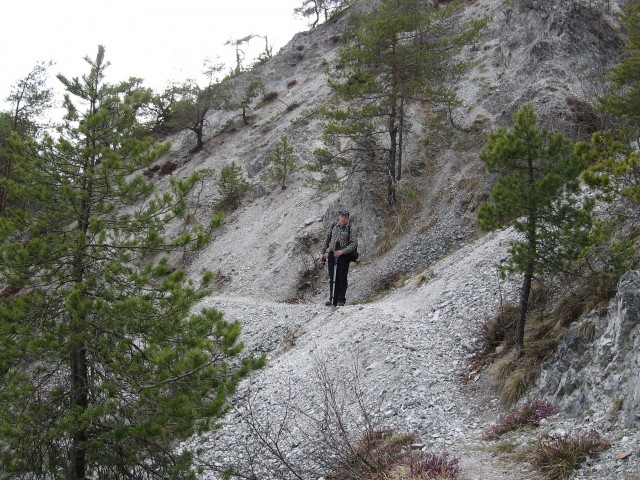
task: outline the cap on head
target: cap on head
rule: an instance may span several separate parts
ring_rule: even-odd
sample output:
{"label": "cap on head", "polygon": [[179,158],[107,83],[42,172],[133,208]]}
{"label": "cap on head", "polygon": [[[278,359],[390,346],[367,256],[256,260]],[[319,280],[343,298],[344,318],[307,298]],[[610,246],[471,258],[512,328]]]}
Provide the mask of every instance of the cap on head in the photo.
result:
{"label": "cap on head", "polygon": [[343,215],[348,217],[349,215],[349,211],[345,210],[341,210],[340,212],[339,210],[339,215]]}

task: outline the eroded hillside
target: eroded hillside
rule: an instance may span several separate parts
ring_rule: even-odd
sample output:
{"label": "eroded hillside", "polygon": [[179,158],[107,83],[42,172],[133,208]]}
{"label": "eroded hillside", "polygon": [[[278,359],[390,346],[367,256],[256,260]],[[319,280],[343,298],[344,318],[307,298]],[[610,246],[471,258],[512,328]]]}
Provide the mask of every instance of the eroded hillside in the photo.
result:
{"label": "eroded hillside", "polygon": [[[168,158],[180,164],[174,175],[184,175],[193,168],[210,168],[218,172],[232,160],[242,167],[253,186],[252,194],[237,211],[231,213],[208,248],[189,260],[192,271],[208,268],[219,273],[219,291],[283,301],[318,301],[325,292],[315,260],[324,230],[340,207],[349,209],[358,231],[363,261],[353,271],[350,298],[360,301],[380,288],[380,283],[425,267],[475,234],[475,209],[486,197],[492,181],[477,156],[491,128],[509,123],[513,113],[526,101],[534,104],[544,124],[581,138],[596,126],[598,120],[587,104],[602,87],[604,69],[618,58],[621,41],[616,32],[614,4],[608,10],[597,2],[558,2],[482,0],[466,4],[463,18],[487,17],[488,23],[480,39],[461,53],[472,69],[455,85],[462,104],[453,111],[453,127],[444,134],[433,125],[449,122],[442,115],[423,106],[412,108],[418,122],[422,116],[426,127],[408,143],[402,186],[408,186],[419,192],[417,198],[393,211],[386,211],[368,182],[360,177],[337,192],[320,192],[306,186],[300,173],[286,190],[269,186],[261,178],[268,164],[267,159],[281,136],[286,134],[301,164],[311,159],[314,149],[322,145],[322,121],[317,110],[331,99],[326,77],[339,46],[346,15],[296,36],[274,58],[249,75],[258,75],[265,84],[264,91],[278,97],[270,102],[257,100],[249,114],[249,126],[243,123],[239,112],[216,112],[208,118],[210,129],[203,152],[189,153],[195,142],[187,133],[178,137]],[[197,216],[202,219],[210,217],[216,198],[216,184],[212,180],[202,193]]]}
{"label": "eroded hillside", "polygon": [[[486,453],[487,445],[478,439],[501,411],[487,374],[475,376],[471,385],[463,388],[458,380],[467,374],[475,327],[503,301],[517,298],[517,288],[499,281],[496,267],[505,260],[510,232],[478,239],[475,219],[477,206],[487,197],[492,180],[477,157],[489,131],[501,125],[509,125],[514,112],[528,101],[538,110],[542,124],[580,140],[602,125],[588,103],[603,89],[605,69],[619,58],[622,43],[616,17],[618,2],[513,0],[482,0],[466,3],[462,18],[488,17],[482,38],[461,53],[471,68],[455,87],[461,102],[452,112],[453,128],[442,130],[448,121],[437,109],[415,104],[411,111],[426,124],[409,145],[402,186],[414,185],[419,193],[411,203],[391,211],[385,210],[369,183],[362,177],[334,192],[320,192],[305,185],[301,174],[285,190],[266,186],[261,177],[272,149],[283,134],[287,136],[301,162],[308,160],[322,141],[322,122],[317,109],[331,99],[326,77],[340,44],[345,15],[295,37],[277,56],[259,68],[267,92],[277,92],[277,100],[255,104],[246,126],[236,112],[216,113],[209,118],[211,128],[204,151],[191,155],[192,139],[183,134],[174,145],[171,155],[182,164],[174,175],[183,175],[194,167],[207,167],[218,171],[233,160],[241,166],[254,187],[251,197],[228,216],[211,245],[187,261],[191,273],[209,269],[219,273],[216,295],[203,303],[220,308],[229,319],[242,322],[250,351],[267,354],[271,366],[256,375],[252,388],[245,384],[235,413],[226,419],[221,433],[195,438],[189,445],[204,449],[208,478],[216,478],[215,469],[230,463],[247,462],[252,455],[250,425],[240,426],[247,399],[255,395],[257,421],[277,423],[278,411],[290,400],[312,395],[314,370],[319,363],[338,373],[354,355],[360,355],[365,393],[377,404],[376,419],[389,427],[413,430],[426,439],[420,448],[450,449],[463,457],[464,479],[537,478],[530,466],[506,463]],[[362,262],[351,268],[348,306],[334,313],[322,306],[327,288],[322,267],[315,261],[325,229],[340,208],[348,208],[359,231]],[[593,462],[578,478],[624,478],[635,466],[617,462],[614,456],[638,443],[635,432],[616,432],[624,437],[602,463]],[[213,180],[202,193],[198,217],[205,219],[213,212],[216,194]],[[380,302],[361,304],[380,289],[400,288]],[[548,428],[550,433],[569,430],[573,421],[558,417]],[[286,440],[284,444],[296,458],[298,442]],[[301,433],[294,421],[290,435]],[[532,438],[516,437],[523,445]],[[590,425],[583,417],[581,430]]]}

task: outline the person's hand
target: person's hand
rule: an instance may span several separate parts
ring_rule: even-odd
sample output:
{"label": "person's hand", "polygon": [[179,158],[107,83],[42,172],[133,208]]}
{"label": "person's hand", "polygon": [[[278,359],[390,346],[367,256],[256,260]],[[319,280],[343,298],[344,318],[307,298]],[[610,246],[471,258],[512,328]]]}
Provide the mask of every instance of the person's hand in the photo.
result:
{"label": "person's hand", "polygon": [[320,254],[320,258],[319,256],[321,262],[325,262],[326,261],[326,257],[324,253]]}
{"label": "person's hand", "polygon": [[340,257],[344,252],[344,250],[339,250],[335,251],[335,257]]}

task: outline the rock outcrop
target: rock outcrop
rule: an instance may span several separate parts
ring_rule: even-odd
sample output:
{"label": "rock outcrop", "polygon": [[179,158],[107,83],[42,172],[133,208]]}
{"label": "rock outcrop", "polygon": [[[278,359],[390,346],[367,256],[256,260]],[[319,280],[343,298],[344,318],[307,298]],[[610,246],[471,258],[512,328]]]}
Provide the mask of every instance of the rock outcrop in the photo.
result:
{"label": "rock outcrop", "polygon": [[640,423],[640,325],[640,271],[629,271],[620,279],[616,296],[612,301],[605,315],[601,316],[595,311],[575,325],[565,334],[554,356],[544,364],[538,392],[553,399],[562,406],[566,413],[574,416],[583,415],[588,411],[605,411],[613,418],[617,416],[624,427],[637,427]]}

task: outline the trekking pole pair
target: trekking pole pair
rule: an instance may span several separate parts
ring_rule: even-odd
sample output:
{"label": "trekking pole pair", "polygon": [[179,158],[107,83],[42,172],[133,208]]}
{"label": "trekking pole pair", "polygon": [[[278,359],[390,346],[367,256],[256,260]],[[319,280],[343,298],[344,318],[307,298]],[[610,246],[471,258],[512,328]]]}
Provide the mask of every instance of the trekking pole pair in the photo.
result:
{"label": "trekking pole pair", "polygon": [[334,290],[335,281],[334,281],[336,273],[338,258],[331,252],[331,258],[329,261],[329,266],[330,288],[330,298],[329,302],[333,304]]}
{"label": "trekking pole pair", "polygon": [[[328,263],[327,269],[329,277],[330,293],[330,297],[328,302],[326,302],[326,305],[333,305],[334,291],[335,282],[334,280],[336,275],[337,269],[337,264],[338,258],[331,252],[327,257]],[[323,267],[326,266],[326,260],[322,262]]]}

